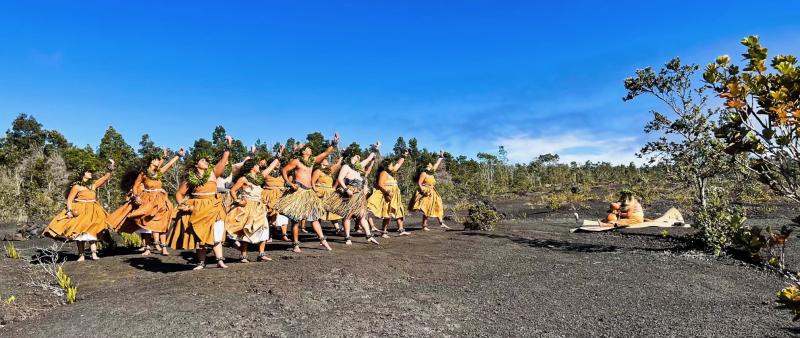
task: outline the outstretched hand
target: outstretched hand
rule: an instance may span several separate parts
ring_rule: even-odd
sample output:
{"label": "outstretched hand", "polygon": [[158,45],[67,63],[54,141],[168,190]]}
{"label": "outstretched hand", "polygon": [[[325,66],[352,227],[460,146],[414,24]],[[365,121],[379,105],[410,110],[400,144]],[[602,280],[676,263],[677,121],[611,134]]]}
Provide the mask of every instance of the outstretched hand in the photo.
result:
{"label": "outstretched hand", "polygon": [[230,135],[226,135],[225,138],[226,143],[228,147],[232,146],[233,139]]}
{"label": "outstretched hand", "polygon": [[186,152],[184,149],[184,148],[181,147],[177,153],[178,156],[180,157],[184,157]]}
{"label": "outstretched hand", "polygon": [[335,132],[334,135],[333,141],[333,145],[337,145],[338,144],[340,140],[340,136],[338,132]]}

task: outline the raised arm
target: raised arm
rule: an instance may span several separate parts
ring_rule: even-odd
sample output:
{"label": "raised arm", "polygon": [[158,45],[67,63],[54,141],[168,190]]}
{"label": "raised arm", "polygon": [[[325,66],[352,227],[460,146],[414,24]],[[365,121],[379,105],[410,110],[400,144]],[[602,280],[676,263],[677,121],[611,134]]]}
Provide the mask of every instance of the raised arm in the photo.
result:
{"label": "raised arm", "polygon": [[102,187],[111,177],[113,173],[114,167],[115,162],[111,159],[109,159],[109,163],[107,167],[108,171],[103,176],[96,180],[95,184],[94,185],[95,189]]}
{"label": "raised arm", "polygon": [[440,153],[439,157],[433,167],[433,170],[434,172],[437,171],[440,165],[444,158],[444,152],[442,151],[440,151]]}
{"label": "raised arm", "polygon": [[280,161],[277,159],[273,159],[273,160],[267,168],[261,171],[262,176],[265,178],[269,177],[272,170],[279,165]]}
{"label": "raised arm", "polygon": [[230,154],[230,148],[232,144],[232,136],[226,136],[226,140],[227,148],[223,153],[222,157],[217,163],[214,168],[214,174],[217,178],[223,174],[228,162]]}
{"label": "raised arm", "polygon": [[74,217],[73,213],[72,212],[72,203],[74,199],[79,191],[79,186],[76,184],[71,187],[66,200],[67,217],[70,218]]}
{"label": "raised arm", "polygon": [[366,166],[365,171],[365,179],[367,174],[368,176],[374,167],[375,161],[373,160]]}
{"label": "raised arm", "polygon": [[398,160],[395,164],[390,166],[390,170],[393,172],[394,172],[398,171],[400,167],[401,167],[405,160],[406,154],[403,154]]}
{"label": "raised arm", "polygon": [[287,165],[282,168],[281,173],[283,178],[286,183],[296,190],[297,188],[296,184],[289,179],[288,173],[296,168],[297,164],[298,164],[299,160],[295,159],[292,159]]}
{"label": "raised arm", "polygon": [[176,156],[173,157],[173,158],[160,168],[160,172],[163,174],[169,171],[177,162],[177,161],[185,155],[185,150],[181,147]]}
{"label": "raised arm", "polygon": [[418,186],[420,189],[421,191],[423,188],[423,184],[425,179],[427,175],[425,172],[422,172],[418,180]]}
{"label": "raised arm", "polygon": [[366,167],[370,162],[374,160],[376,156],[376,152],[371,152],[365,159],[360,162],[362,167]]}
{"label": "raised arm", "polygon": [[339,136],[338,132],[334,134],[334,138],[332,143],[325,151],[318,155],[314,157],[314,163],[319,163],[328,156],[330,155],[330,154],[335,148],[338,144],[339,140]]}
{"label": "raised arm", "polygon": [[337,173],[338,170],[341,169],[343,159],[340,156],[335,163],[331,166],[331,173]]}

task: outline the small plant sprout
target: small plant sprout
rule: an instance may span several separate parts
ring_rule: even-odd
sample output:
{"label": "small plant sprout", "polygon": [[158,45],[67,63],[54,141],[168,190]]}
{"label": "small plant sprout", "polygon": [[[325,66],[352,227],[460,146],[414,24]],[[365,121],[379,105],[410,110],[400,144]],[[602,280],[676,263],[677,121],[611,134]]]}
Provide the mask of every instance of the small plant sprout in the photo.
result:
{"label": "small plant sprout", "polygon": [[669,235],[669,231],[666,229],[664,229],[660,231],[659,234],[661,237],[666,239]]}
{"label": "small plant sprout", "polygon": [[6,242],[4,246],[6,254],[7,257],[11,259],[20,259],[20,255],[13,242]]}

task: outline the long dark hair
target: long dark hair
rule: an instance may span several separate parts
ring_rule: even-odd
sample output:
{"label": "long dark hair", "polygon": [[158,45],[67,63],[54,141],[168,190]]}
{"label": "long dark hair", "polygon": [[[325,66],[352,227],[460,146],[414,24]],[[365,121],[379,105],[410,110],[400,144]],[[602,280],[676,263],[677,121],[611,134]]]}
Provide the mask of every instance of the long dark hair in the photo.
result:
{"label": "long dark hair", "polygon": [[235,184],[239,179],[240,178],[245,176],[249,174],[252,169],[257,165],[257,161],[254,159],[249,159],[244,162],[242,166],[237,173],[232,179],[232,182]]}

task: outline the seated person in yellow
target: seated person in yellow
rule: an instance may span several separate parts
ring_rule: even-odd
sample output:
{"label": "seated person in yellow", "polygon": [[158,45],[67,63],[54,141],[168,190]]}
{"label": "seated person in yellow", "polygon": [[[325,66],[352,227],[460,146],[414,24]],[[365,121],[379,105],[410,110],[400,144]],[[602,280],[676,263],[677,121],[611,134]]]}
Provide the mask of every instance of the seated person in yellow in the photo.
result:
{"label": "seated person in yellow", "polygon": [[644,214],[643,209],[640,203],[636,198],[634,193],[627,189],[620,192],[620,201],[611,204],[608,216],[600,223],[605,226],[626,226],[644,222]]}

